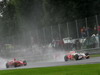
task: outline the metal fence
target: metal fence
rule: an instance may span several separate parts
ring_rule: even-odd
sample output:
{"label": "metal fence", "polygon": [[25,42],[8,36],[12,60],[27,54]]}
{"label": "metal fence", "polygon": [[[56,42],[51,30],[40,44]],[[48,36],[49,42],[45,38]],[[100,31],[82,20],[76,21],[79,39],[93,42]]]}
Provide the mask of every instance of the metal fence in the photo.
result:
{"label": "metal fence", "polygon": [[[12,57],[16,55],[17,56],[19,57],[24,56],[21,58],[32,58],[33,60],[33,57],[38,57],[39,60],[42,56],[44,60],[50,57],[50,59],[53,54],[54,56],[51,58],[55,57],[53,58],[57,57],[55,55],[62,55],[58,53],[56,53],[55,49],[54,51],[51,49],[55,48],[59,51],[61,51],[57,49],[61,49],[62,51],[60,52],[63,52],[65,50],[77,50],[84,51],[84,50],[88,51],[92,53],[100,53],[100,51],[97,49],[100,48],[99,37],[100,39],[99,25],[100,27],[100,15],[94,15],[96,16],[89,17],[82,19],[80,19],[64,23],[64,24],[53,25],[44,27],[45,28],[36,29],[34,32],[34,39],[33,36],[33,32],[31,31],[24,32],[22,36],[24,37],[19,36],[15,37],[17,36],[11,38],[11,40],[15,40],[15,38],[19,37],[19,41],[16,41],[19,42],[21,44],[26,44],[23,48],[22,46],[18,44],[17,48],[16,46],[16,42],[12,42],[14,43],[13,44],[9,44],[7,41],[6,44],[3,48],[3,46],[1,46],[0,53],[1,53],[0,55],[3,56],[9,57],[12,56]],[[81,29],[82,28],[85,27],[86,31],[85,32],[85,36],[82,36]],[[52,48],[46,48],[46,49],[44,48],[46,47],[42,48],[41,47],[42,44],[42,47],[45,46],[54,47]],[[90,31],[86,30],[89,28],[92,30]],[[96,32],[95,34],[95,29],[93,28],[96,28]],[[28,45],[29,45],[29,47],[25,46]],[[7,40],[8,41],[9,41],[8,37]],[[38,58],[34,59],[34,60],[38,60],[36,59]],[[11,45],[15,44],[14,45],[14,46]],[[47,55],[43,55],[45,54],[47,54]],[[51,53],[49,54],[46,53]],[[54,52],[55,50],[55,54]],[[96,35],[93,35],[94,34]],[[33,47],[34,46],[36,47]],[[19,48],[20,47],[22,48]],[[25,56],[27,57],[24,57]]]}
{"label": "metal fence", "polygon": [[[1,42],[2,40],[4,44],[10,44],[10,43],[12,39],[13,44],[12,42],[11,44],[12,44],[16,46],[16,43],[19,47],[19,44],[25,44],[24,47],[28,48],[26,47],[30,46],[32,47],[33,44],[36,44],[44,46],[50,45],[54,47],[60,47],[67,50],[71,50],[74,49],[79,50],[84,49],[99,48],[100,46],[99,40],[100,36],[99,37],[100,31],[100,20],[99,22],[100,18],[100,15],[95,15],[95,16],[83,18],[84,19],[79,19],[72,21],[60,24],[48,26],[38,29],[33,30],[29,29],[31,30],[25,30],[17,36],[18,35],[14,35],[10,37],[6,37],[1,39]],[[82,34],[81,30],[84,26],[85,28],[85,34]],[[95,35],[95,36],[93,35],[94,33]],[[21,45],[20,45],[21,47],[23,46]],[[15,49],[17,49],[16,47]],[[16,41],[17,40],[19,41]]]}
{"label": "metal fence", "polygon": [[[37,36],[37,40],[40,40],[38,41],[37,42],[37,43],[45,45],[52,43],[52,41],[63,40],[65,38],[67,38],[67,40],[73,41],[74,39],[73,46],[77,44],[79,41],[81,45],[81,47],[79,48],[84,49],[95,48],[99,48],[99,32],[100,20],[99,22],[100,18],[100,15],[95,15],[95,16],[83,18],[84,19],[80,19],[73,21],[67,22],[64,24],[53,25],[42,28],[36,31],[37,35],[35,36]],[[85,27],[86,31],[85,32],[85,36],[82,36],[81,29],[83,27]],[[96,29],[96,30],[94,29],[95,27]],[[92,35],[95,34],[94,36]],[[70,41],[69,43],[71,43]],[[97,33],[94,33],[95,32]],[[69,38],[71,39],[68,39]]]}

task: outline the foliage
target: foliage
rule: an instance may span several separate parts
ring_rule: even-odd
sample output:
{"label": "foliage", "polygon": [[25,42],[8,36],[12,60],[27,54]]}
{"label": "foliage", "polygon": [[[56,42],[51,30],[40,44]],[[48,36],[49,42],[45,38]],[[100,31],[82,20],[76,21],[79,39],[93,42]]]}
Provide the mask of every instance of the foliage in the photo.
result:
{"label": "foliage", "polygon": [[[98,0],[9,0],[9,2],[5,2],[4,4],[5,8],[3,8],[3,18],[0,19],[4,22],[2,22],[1,27],[3,27],[2,33],[0,34],[4,34],[1,36],[6,37],[7,35],[7,37],[15,35],[18,36],[18,35],[20,36],[24,33],[28,33],[25,36],[25,37],[29,39],[27,36],[29,35],[29,33],[33,33],[35,36],[35,30],[38,28],[43,28],[45,26],[55,25],[62,24],[66,24],[67,21],[73,20],[81,18],[88,17],[93,15],[98,14],[100,13],[100,1]],[[8,0],[3,0],[6,1]],[[64,28],[63,30],[65,30]],[[22,37],[23,39],[23,36]]]}

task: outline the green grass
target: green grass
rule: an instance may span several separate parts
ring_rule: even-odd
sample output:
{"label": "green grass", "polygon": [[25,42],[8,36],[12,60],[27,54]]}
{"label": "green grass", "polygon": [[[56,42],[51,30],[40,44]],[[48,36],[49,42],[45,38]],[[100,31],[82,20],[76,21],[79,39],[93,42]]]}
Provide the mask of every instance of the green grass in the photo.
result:
{"label": "green grass", "polygon": [[90,55],[90,57],[100,57],[100,54],[93,54],[95,55]]}
{"label": "green grass", "polygon": [[9,70],[2,70],[0,71],[0,75],[100,75],[100,64],[88,64],[84,65],[80,65],[66,66],[51,67],[39,68],[35,68],[27,69],[23,69]]}

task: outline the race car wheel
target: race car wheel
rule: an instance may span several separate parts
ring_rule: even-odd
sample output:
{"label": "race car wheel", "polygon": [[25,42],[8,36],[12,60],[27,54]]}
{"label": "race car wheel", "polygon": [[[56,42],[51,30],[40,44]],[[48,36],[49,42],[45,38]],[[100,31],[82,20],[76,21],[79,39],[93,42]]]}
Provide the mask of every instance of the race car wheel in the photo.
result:
{"label": "race car wheel", "polygon": [[89,53],[85,53],[86,57],[86,59],[89,59],[90,58]]}
{"label": "race car wheel", "polygon": [[6,64],[6,68],[9,68],[9,66],[7,62]]}
{"label": "race car wheel", "polygon": [[85,53],[86,56],[90,54],[89,53]]}
{"label": "race car wheel", "polygon": [[68,61],[68,59],[67,54],[65,57],[64,55],[64,60],[67,61]]}
{"label": "race car wheel", "polygon": [[22,62],[25,63],[24,66],[28,65],[27,64],[27,62],[25,61]]}
{"label": "race car wheel", "polygon": [[16,62],[15,64],[14,62],[14,67],[18,67]]}
{"label": "race car wheel", "polygon": [[74,57],[76,61],[77,60],[78,60],[79,57],[77,53]]}
{"label": "race car wheel", "polygon": [[91,58],[89,57],[89,56],[85,58],[87,59]]}

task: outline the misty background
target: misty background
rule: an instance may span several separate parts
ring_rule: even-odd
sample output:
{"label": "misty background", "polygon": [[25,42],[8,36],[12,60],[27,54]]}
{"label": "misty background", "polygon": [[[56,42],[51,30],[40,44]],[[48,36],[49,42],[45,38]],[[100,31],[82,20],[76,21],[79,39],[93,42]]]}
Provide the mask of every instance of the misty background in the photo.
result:
{"label": "misty background", "polygon": [[[39,60],[44,60],[42,59],[44,58],[39,58],[39,57],[43,57],[53,58],[59,55],[65,54],[65,53],[62,49],[57,51],[57,50],[50,48],[49,50],[48,46],[54,39],[59,40],[60,40],[66,37],[79,38],[81,37],[80,30],[81,27],[84,26],[88,25],[88,27],[93,28],[97,23],[99,24],[100,14],[99,16],[100,10],[100,1],[98,0],[1,0],[0,3],[0,56],[7,57],[19,57],[23,56],[23,58],[27,58],[29,55],[29,58],[38,56],[38,57]],[[52,54],[56,56],[54,56],[50,55]],[[98,17],[98,18],[96,17],[97,15]],[[46,58],[44,59],[45,61]],[[98,22],[96,21],[98,20]]]}

